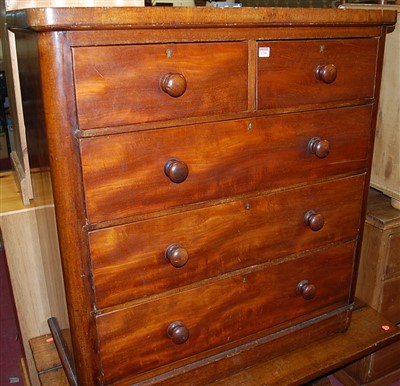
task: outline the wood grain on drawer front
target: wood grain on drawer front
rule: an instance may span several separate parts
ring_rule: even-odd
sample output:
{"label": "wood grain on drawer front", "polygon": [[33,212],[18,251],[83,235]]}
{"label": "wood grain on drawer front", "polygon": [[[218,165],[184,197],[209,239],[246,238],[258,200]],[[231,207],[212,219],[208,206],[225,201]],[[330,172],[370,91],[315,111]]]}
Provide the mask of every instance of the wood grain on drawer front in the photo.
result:
{"label": "wood grain on drawer front", "polygon": [[[258,48],[264,50],[269,49],[269,57],[258,57],[258,109],[280,108],[311,104],[319,104],[327,102],[340,102],[364,98],[372,98],[374,94],[377,49],[378,45],[378,38],[371,39],[314,40],[303,41],[269,42],[259,43]],[[326,71],[326,77],[332,83],[327,83],[323,80],[318,80],[315,72],[318,66],[329,66],[319,70]],[[331,71],[336,71],[336,79],[332,81],[334,75]]]}
{"label": "wood grain on drawer front", "polygon": [[[217,199],[258,190],[286,186],[344,173],[364,170],[366,165],[371,106],[284,115],[256,119],[197,125],[82,139],[80,144],[88,220],[93,223],[157,211],[212,199]],[[184,182],[174,183],[165,175],[164,168],[169,159],[177,159],[188,166],[188,177]],[[308,152],[308,142],[315,137],[328,140],[330,144],[330,154],[322,159]]]}
{"label": "wood grain on drawer front", "polygon": [[[73,50],[75,73],[77,108],[80,129],[84,129],[123,125],[198,116],[223,114],[248,110],[248,51],[246,42],[224,43],[173,44],[85,47],[78,47]],[[161,88],[164,77],[169,75],[169,88],[176,93],[185,92],[180,96],[171,96]]]}
{"label": "wood grain on drawer front", "polygon": [[[197,281],[305,250],[309,250],[331,242],[354,238],[359,228],[359,220],[365,176],[358,176],[265,196],[172,215],[92,232],[90,234],[90,243],[97,308],[103,308],[167,290],[184,286]],[[310,208],[323,215],[325,223],[320,231],[313,231],[304,223],[304,215]],[[177,246],[178,258],[188,259],[185,265],[176,267],[166,259],[166,250],[173,245]]]}
{"label": "wood grain on drawer front", "polygon": [[[237,340],[271,327],[328,306],[343,306],[347,304],[353,263],[354,243],[351,242],[291,261],[269,267],[264,269],[226,278],[215,283],[191,289],[132,307],[101,315],[96,318],[98,328],[101,360],[106,383],[110,383],[125,376],[143,372]],[[174,320],[183,322],[189,333],[189,339],[184,343],[175,345],[166,333],[167,328]],[[316,287],[316,296],[308,301],[296,293],[297,286],[302,280],[307,280]]]}

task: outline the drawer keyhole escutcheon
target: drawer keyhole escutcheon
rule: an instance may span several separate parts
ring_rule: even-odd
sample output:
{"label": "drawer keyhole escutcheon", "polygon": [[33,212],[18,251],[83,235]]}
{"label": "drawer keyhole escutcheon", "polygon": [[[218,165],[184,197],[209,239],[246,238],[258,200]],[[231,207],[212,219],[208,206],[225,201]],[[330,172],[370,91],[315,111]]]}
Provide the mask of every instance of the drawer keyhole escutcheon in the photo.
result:
{"label": "drawer keyhole escutcheon", "polygon": [[303,280],[299,282],[297,286],[296,293],[300,295],[306,300],[310,300],[314,298],[316,294],[316,289],[315,285],[308,282],[308,280]]}
{"label": "drawer keyhole escutcheon", "polygon": [[167,336],[176,344],[180,344],[184,343],[188,340],[189,336],[189,332],[187,328],[182,321],[175,321],[170,324],[167,329]]}
{"label": "drawer keyhole escutcheon", "polygon": [[328,156],[330,151],[330,145],[329,141],[325,139],[321,139],[318,137],[314,137],[310,139],[310,140],[307,148],[309,153],[315,155],[319,158],[324,158]]}
{"label": "drawer keyhole escutcheon", "polygon": [[333,83],[336,79],[337,75],[337,67],[333,64],[324,64],[322,65],[318,65],[314,70],[316,78],[324,83],[329,84]]}
{"label": "drawer keyhole escutcheon", "polygon": [[187,250],[180,245],[178,244],[171,244],[165,251],[165,256],[166,258],[170,263],[173,267],[178,268],[183,267],[187,262],[189,258],[189,256]]}
{"label": "drawer keyhole escutcheon", "polygon": [[177,183],[181,183],[186,180],[187,177],[189,172],[188,167],[185,162],[175,159],[170,159],[165,163],[164,167],[164,171],[167,176],[172,182]]}
{"label": "drawer keyhole escutcheon", "polygon": [[318,213],[314,210],[310,210],[305,213],[304,218],[304,223],[313,231],[318,231],[322,229],[324,225],[324,218],[322,214]]}
{"label": "drawer keyhole escutcheon", "polygon": [[187,86],[186,79],[182,74],[178,73],[168,73],[163,76],[161,80],[161,86],[162,90],[170,96],[175,98],[181,96],[185,93]]}

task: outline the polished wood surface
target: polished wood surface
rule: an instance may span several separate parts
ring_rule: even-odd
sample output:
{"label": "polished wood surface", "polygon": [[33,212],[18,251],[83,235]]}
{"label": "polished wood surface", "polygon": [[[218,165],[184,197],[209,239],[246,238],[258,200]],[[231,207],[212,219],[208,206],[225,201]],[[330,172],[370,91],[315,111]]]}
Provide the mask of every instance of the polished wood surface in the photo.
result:
{"label": "polished wood surface", "polygon": [[[89,223],[94,223],[121,219],[137,215],[195,204],[207,200],[219,200],[245,193],[299,184],[316,179],[330,178],[340,174],[366,171],[368,148],[368,131],[371,124],[371,106],[344,108],[339,115],[335,109],[321,111],[273,116],[248,120],[240,120],[135,132],[112,136],[103,136],[81,139],[80,144],[87,211]],[[176,184],[165,175],[164,166],[172,157],[186,163],[189,176]],[[329,140],[331,148],[328,156],[322,159],[308,152],[307,147],[310,140],[317,135]],[[94,161],[101,158],[101,163]]]}
{"label": "polished wood surface", "polygon": [[368,12],[355,10],[350,12],[336,9],[323,9],[247,8],[240,8],[232,9],[228,12],[224,9],[204,7],[193,8],[178,7],[173,9],[166,7],[147,7],[143,8],[127,7],[105,7],[103,8],[52,8],[48,9],[44,8],[16,11],[8,15],[7,22],[10,27],[27,28],[44,31],[55,30],[119,29],[124,27],[133,28],[153,27],[174,28],[184,28],[192,26],[199,28],[206,28],[210,26],[229,26],[233,27],[270,25],[274,27],[279,25],[294,26],[307,26],[328,24],[334,26],[359,27],[364,25],[393,25],[397,19],[394,12],[384,10]]}
{"label": "polished wood surface", "polygon": [[[96,320],[98,329],[104,376],[106,384],[117,381],[120,372],[138,374],[206,351],[217,347],[216,353],[223,351],[236,340],[243,344],[252,339],[259,338],[268,334],[260,334],[263,330],[318,310],[323,314],[346,305],[349,295],[354,249],[354,243],[350,242],[309,255],[277,264],[261,266],[256,270],[248,270],[236,273],[214,283],[168,295],[154,301],[148,300],[144,303],[101,315]],[[181,320],[190,333],[185,345],[169,342],[168,325],[176,320]],[[300,282],[306,278],[316,287],[315,297],[308,297],[296,291]],[[140,328],[141,321],[146,321],[146,328]],[[285,280],[279,273],[285,269]],[[345,326],[338,325],[338,331]]]}
{"label": "polished wood surface", "polygon": [[[91,248],[93,272],[97,307],[103,308],[169,290],[177,289],[193,283],[271,260],[298,253],[305,249],[310,250],[320,246],[351,239],[356,236],[359,225],[360,202],[364,185],[364,175],[336,181],[234,202],[209,208],[152,219],[90,232],[89,239]],[[186,250],[187,260],[184,266],[176,268],[165,259],[166,250],[177,243]],[[317,208],[325,216],[326,224],[318,231],[311,231],[304,222],[304,216],[310,208]],[[275,240],[279,234],[279,241]]]}
{"label": "polished wood surface", "polygon": [[[196,116],[227,114],[247,110],[248,101],[247,90],[248,81],[247,68],[247,43],[235,42],[233,43],[222,43],[113,46],[91,47],[79,47],[74,49],[75,72],[79,125],[81,129],[122,125]],[[172,96],[163,90],[162,85],[165,77],[171,73],[178,73],[184,79],[184,89]],[[123,68],[114,65],[121,57],[125,58]],[[97,58],[96,66],[91,66],[93,56]],[[94,104],[97,108],[93,109]]]}
{"label": "polished wood surface", "polygon": [[[258,57],[258,109],[290,107],[300,103],[306,105],[312,103],[318,104],[332,101],[336,102],[364,98],[372,98],[374,90],[375,57],[378,43],[377,39],[359,39],[337,40],[320,40],[264,42],[258,44],[259,50],[266,47],[270,49],[270,57]],[[324,82],[318,75],[321,65],[333,65],[336,73],[333,79],[327,79],[329,72],[326,73]],[[290,93],[286,93],[288,89],[294,90]],[[355,64],[353,58],[357,58]]]}
{"label": "polished wood surface", "polygon": [[[386,25],[394,24],[394,13],[327,10],[244,9],[240,10],[136,8],[52,9],[18,11],[7,18],[19,42],[37,44],[40,73],[29,73],[27,60],[22,62],[26,91],[40,79],[42,98],[35,105],[45,124],[77,378],[82,386],[135,383],[184,384],[195,379],[200,385],[218,380],[294,348],[345,330],[350,323],[362,224],[370,169]],[[324,46],[304,43],[310,37],[314,43],[334,41],[333,53],[348,58],[357,41],[365,49],[354,75],[356,79],[366,69],[366,92],[358,85],[350,99],[338,93],[336,98],[302,98],[301,90],[310,86],[307,76],[295,77],[304,87],[291,83],[280,90],[287,95],[288,105],[260,108],[264,75],[270,71],[260,69],[259,46],[279,39],[275,47],[292,47],[294,57],[311,57],[310,75],[319,86],[347,90],[349,85],[341,83],[341,59],[322,62]],[[211,240],[209,245],[194,240],[201,258],[194,258],[189,244],[173,238],[174,219],[188,234],[202,227],[201,241]],[[156,250],[166,270],[142,263],[142,273],[133,269],[137,258]],[[106,262],[101,283],[116,284],[102,295],[93,266]],[[194,261],[201,270],[180,287],[177,272],[189,272]],[[299,70],[295,60],[290,68],[280,62],[288,71],[268,82],[270,87]],[[135,232],[143,226],[151,239],[134,243]],[[201,267],[204,249],[208,248],[215,263]],[[110,230],[107,249],[102,253],[101,236]],[[131,276],[138,282],[118,288],[119,277],[126,283]],[[107,265],[115,269],[112,277],[107,277]],[[158,276],[164,279],[159,289],[154,281]],[[237,230],[252,236],[252,243]],[[217,227],[206,224],[212,218]]]}

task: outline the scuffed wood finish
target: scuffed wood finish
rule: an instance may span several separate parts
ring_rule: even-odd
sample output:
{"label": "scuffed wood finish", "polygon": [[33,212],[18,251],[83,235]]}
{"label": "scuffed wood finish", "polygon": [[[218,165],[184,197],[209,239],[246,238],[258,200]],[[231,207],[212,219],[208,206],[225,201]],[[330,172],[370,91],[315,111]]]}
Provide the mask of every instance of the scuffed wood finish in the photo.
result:
{"label": "scuffed wood finish", "polygon": [[[364,241],[362,247],[361,262],[356,295],[395,324],[400,322],[400,272],[400,212],[390,205],[390,198],[370,188],[367,216],[364,226]],[[389,384],[391,378],[390,373],[397,371],[397,377],[400,372],[400,341],[383,349],[345,368],[345,372],[349,374],[358,382],[363,384],[371,383],[379,385]]]}
{"label": "scuffed wood finish", "polygon": [[[146,296],[181,287],[211,277],[299,252],[304,249],[311,250],[318,246],[353,238],[357,233],[359,224],[360,204],[364,188],[364,175],[342,180],[235,202],[214,207],[197,210],[130,224],[123,226],[108,228],[90,233],[90,240],[97,307],[103,308]],[[178,244],[187,251],[188,261],[183,267],[175,268],[165,258],[165,250],[172,244]],[[315,209],[324,216],[325,224],[319,232],[313,232],[304,222],[304,214],[310,209]],[[280,235],[285,235],[285,239],[279,242]]]}
{"label": "scuffed wood finish", "polygon": [[41,71],[41,79],[47,79],[42,84],[42,88],[44,111],[47,139],[49,143],[49,155],[61,255],[63,262],[63,270],[73,349],[76,371],[79,376],[79,382],[84,385],[94,385],[100,383],[99,362],[96,350],[96,334],[93,313],[94,309],[90,275],[90,267],[87,258],[88,254],[87,237],[84,227],[86,220],[84,214],[83,196],[78,154],[76,150],[76,140],[72,128],[76,127],[76,116],[71,112],[75,111],[74,100],[68,96],[73,94],[72,73],[72,59],[63,34],[46,34],[39,37],[38,48],[41,53],[40,67]]}
{"label": "scuffed wood finish", "polygon": [[[362,307],[361,309],[354,311],[354,318],[347,333],[340,336],[333,336],[327,339],[308,344],[307,350],[299,349],[294,350],[286,355],[277,358],[265,363],[252,367],[219,382],[212,383],[212,386],[235,385],[245,386],[265,384],[269,386],[281,386],[283,378],[287,384],[299,385],[304,384],[319,376],[326,374],[344,364],[349,360],[353,360],[366,355],[392,342],[398,341],[400,337],[400,331],[395,324],[391,323],[381,314],[369,307]],[[387,326],[389,330],[384,330],[381,326]],[[393,334],[391,338],[387,339],[388,334]],[[346,382],[345,385],[353,385]]]}
{"label": "scuffed wood finish", "polygon": [[238,8],[229,10],[204,7],[193,9],[189,7],[176,8],[172,9],[159,7],[136,8],[132,7],[109,7],[107,8],[73,8],[69,9],[57,8],[51,8],[31,9],[12,12],[6,20],[11,28],[29,28],[40,31],[47,30],[75,30],[143,28],[180,28],[195,27],[202,28],[227,26],[236,28],[245,26],[254,27],[269,25],[274,27],[282,25],[288,26],[319,25],[327,24],[341,27],[345,25],[350,27],[368,25],[394,25],[397,16],[391,11],[378,11],[366,12],[358,11],[346,12],[336,9],[295,9],[273,8]]}
{"label": "scuffed wood finish", "polygon": [[359,277],[359,282],[357,288],[357,296],[396,323],[400,323],[400,304],[396,301],[400,296],[400,212],[390,206],[390,199],[379,192],[371,190],[369,197],[369,203],[366,221],[364,230],[365,234],[361,257],[361,263]]}
{"label": "scuffed wood finish", "polygon": [[[216,347],[223,351],[223,345],[259,332],[268,328],[317,310],[343,306],[347,303],[355,243],[351,242],[307,256],[280,264],[266,267],[260,270],[249,270],[209,285],[202,286],[108,314],[101,315],[97,319],[104,376],[107,384],[117,380],[120,373],[127,374],[138,374]],[[168,325],[177,320],[182,321],[189,329],[189,337],[186,343],[177,345],[166,334]],[[307,300],[295,292],[298,284],[304,278],[315,285],[317,293],[313,299]],[[286,270],[284,279],[280,274],[282,269]],[[125,358],[122,364],[120,358]]]}
{"label": "scuffed wood finish", "polygon": [[[80,140],[88,222],[93,223],[178,207],[211,199],[220,199],[235,195],[307,182],[316,179],[322,179],[345,173],[365,172],[367,166],[368,132],[371,122],[371,106],[341,109],[340,115],[335,109],[318,112],[313,112],[210,124],[178,127],[166,129],[84,139]],[[189,171],[187,179],[181,183],[174,183],[165,175],[164,166],[171,159],[177,159],[186,163]],[[330,142],[331,152],[322,160],[307,150],[308,142],[315,137],[326,139]],[[94,157],[100,158],[102,162],[94,162]]]}
{"label": "scuffed wood finish", "polygon": [[[250,384],[253,371],[258,374],[256,379],[268,380],[268,384],[276,384],[280,386],[283,379],[290,377],[293,382],[304,383],[329,372],[337,366],[336,359],[331,355],[333,347],[338,355],[344,352],[353,359],[358,359],[376,348],[380,348],[400,338],[400,330],[371,308],[364,306],[354,311],[351,324],[346,334],[336,334],[328,339],[315,339],[313,343],[304,348],[300,348],[294,351],[288,352],[265,363],[262,372],[265,378],[261,375],[261,371],[255,366],[248,368],[247,373],[244,377],[245,386]],[[42,386],[67,385],[66,377],[62,370],[59,360],[55,356],[50,368],[40,375]],[[46,358],[52,358],[56,351],[53,343],[45,341],[50,337],[47,335],[36,338],[30,342],[36,363]],[[351,379],[342,371],[334,374],[346,385],[359,385]],[[314,339],[327,332],[317,328],[313,328],[312,334]],[[324,377],[312,383],[319,386],[329,384],[329,379]],[[201,380],[205,384],[204,378],[205,370],[200,374],[195,374],[191,379]],[[398,378],[398,374],[392,373],[386,383],[394,382]],[[238,356],[231,355],[236,364],[240,363]],[[389,331],[382,330],[381,325],[389,325]],[[276,345],[274,341],[269,341],[267,346]],[[163,385],[171,386],[170,382],[164,380]],[[330,325],[336,324],[338,320],[332,319]],[[381,350],[388,352],[390,345]],[[121,384],[130,386],[132,383],[123,382]],[[217,382],[211,384],[216,386],[221,383]],[[293,344],[299,343],[292,339]],[[300,336],[305,336],[303,330]],[[345,359],[341,356],[342,364]],[[308,359],[304,364],[304,358]],[[292,367],[295,366],[295,373]]]}
{"label": "scuffed wood finish", "polygon": [[[74,49],[74,55],[77,102],[80,129],[125,125],[135,123],[141,123],[171,119],[235,113],[247,110],[248,101],[247,90],[248,77],[247,72],[247,43],[221,43],[113,46],[91,47],[79,47]],[[169,74],[180,75],[186,83],[183,95],[171,96],[162,90],[162,79]],[[114,65],[124,57],[122,66]],[[93,57],[98,58],[94,64]],[[94,104],[97,108],[93,109]]]}
{"label": "scuffed wood finish", "polygon": [[[362,223],[370,168],[386,24],[394,24],[394,13],[332,10],[179,8],[151,8],[35,9],[9,14],[8,21],[19,39],[30,35],[38,45],[43,105],[77,378],[81,386],[138,383],[174,385],[196,381],[201,386],[314,340],[345,330],[350,323]],[[273,70],[263,67],[257,47],[270,44],[283,55]],[[354,66],[355,75],[344,78],[342,64],[355,53],[360,51],[360,67]],[[265,99],[275,86],[288,101],[272,108]],[[297,58],[309,57],[310,74],[304,77]],[[324,84],[321,89],[310,86],[308,76]],[[325,86],[337,90],[329,96],[322,91]],[[328,63],[332,53],[337,64]]]}

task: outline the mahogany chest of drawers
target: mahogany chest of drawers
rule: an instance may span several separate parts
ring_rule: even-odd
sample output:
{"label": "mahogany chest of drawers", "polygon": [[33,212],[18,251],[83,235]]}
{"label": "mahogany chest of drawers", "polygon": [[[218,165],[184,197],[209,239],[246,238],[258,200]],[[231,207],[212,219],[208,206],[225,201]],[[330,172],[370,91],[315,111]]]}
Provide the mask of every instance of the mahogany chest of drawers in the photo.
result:
{"label": "mahogany chest of drawers", "polygon": [[350,322],[366,197],[368,187],[386,26],[395,23],[395,13],[338,10],[256,9],[71,8],[26,10],[9,14],[7,21],[16,34],[25,110],[35,131],[45,127],[47,142],[35,148],[49,157],[60,241],[77,383],[85,386],[119,384],[204,385],[313,340],[346,330]]}

